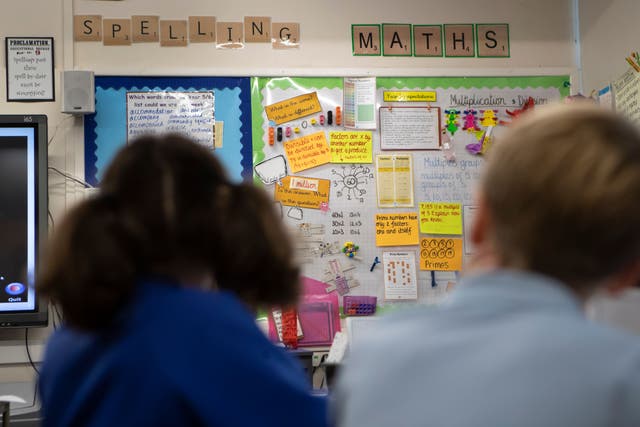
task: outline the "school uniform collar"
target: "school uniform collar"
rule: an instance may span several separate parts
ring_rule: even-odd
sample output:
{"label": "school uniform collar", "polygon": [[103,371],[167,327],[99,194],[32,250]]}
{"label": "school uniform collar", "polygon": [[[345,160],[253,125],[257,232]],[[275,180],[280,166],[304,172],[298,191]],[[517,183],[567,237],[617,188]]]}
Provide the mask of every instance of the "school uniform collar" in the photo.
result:
{"label": "school uniform collar", "polygon": [[464,278],[461,282],[459,287],[450,300],[451,306],[484,305],[488,307],[494,307],[498,305],[521,309],[530,309],[543,311],[563,311],[582,315],[583,311],[582,301],[563,283],[555,279],[535,273],[513,270],[496,270]]}

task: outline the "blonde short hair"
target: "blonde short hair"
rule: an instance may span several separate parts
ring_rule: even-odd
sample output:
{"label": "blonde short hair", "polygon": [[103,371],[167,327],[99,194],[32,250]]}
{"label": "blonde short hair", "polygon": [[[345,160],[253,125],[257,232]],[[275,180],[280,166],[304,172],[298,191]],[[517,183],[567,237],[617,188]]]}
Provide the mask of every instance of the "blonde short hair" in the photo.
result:
{"label": "blonde short hair", "polygon": [[593,106],[573,104],[542,108],[518,121],[495,145],[489,156],[482,184],[482,191],[493,222],[492,242],[504,266],[533,271],[556,278],[579,290],[587,290],[599,281],[615,273],[640,258],[640,131],[621,117]]}

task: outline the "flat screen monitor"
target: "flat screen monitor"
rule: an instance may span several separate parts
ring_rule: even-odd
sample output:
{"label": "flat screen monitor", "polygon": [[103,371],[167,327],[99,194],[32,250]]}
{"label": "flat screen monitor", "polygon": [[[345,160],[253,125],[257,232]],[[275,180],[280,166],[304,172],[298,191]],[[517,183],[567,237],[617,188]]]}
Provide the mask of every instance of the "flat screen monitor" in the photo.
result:
{"label": "flat screen monitor", "polygon": [[47,117],[43,115],[0,115],[0,241],[0,327],[21,327],[46,326],[48,319],[47,303],[37,293],[35,287],[40,249],[47,234]]}

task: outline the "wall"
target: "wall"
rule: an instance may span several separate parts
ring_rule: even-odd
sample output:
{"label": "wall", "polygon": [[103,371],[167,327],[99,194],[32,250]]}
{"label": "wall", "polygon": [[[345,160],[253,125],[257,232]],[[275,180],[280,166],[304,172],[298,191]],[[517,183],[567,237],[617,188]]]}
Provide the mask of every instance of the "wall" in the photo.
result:
{"label": "wall", "polygon": [[[59,70],[63,69],[63,61],[65,49],[64,36],[64,8],[63,0],[13,0],[3,2],[3,11],[0,15],[1,36],[54,36],[56,102],[22,103],[6,103],[6,75],[3,69],[0,73],[0,114],[47,114],[49,122],[49,137],[55,135],[49,146],[49,161],[51,165],[64,170],[73,170],[76,147],[76,129],[80,128],[81,120],[70,118],[60,112]],[[25,363],[27,359],[24,343],[24,329],[18,330],[0,330],[0,382],[14,382],[31,379],[33,372]],[[49,208],[54,218],[59,218],[75,197],[77,188],[71,183],[54,174],[49,173]],[[50,329],[34,329],[28,334],[32,354],[36,359],[40,358],[42,348],[45,338],[50,333]],[[3,42],[3,65],[4,69],[4,41]],[[4,394],[4,389],[0,388],[0,394]]]}
{"label": "wall", "polygon": [[584,89],[587,96],[594,89],[598,90],[605,86],[612,80],[617,78],[629,68],[624,58],[633,51],[640,50],[637,31],[638,18],[640,14],[640,3],[635,0],[611,0],[607,1],[591,0],[580,0],[580,24]]}
{"label": "wall", "polygon": [[[99,74],[184,75],[416,75],[528,75],[573,73],[575,69],[572,38],[572,12],[570,0],[461,0],[454,3],[446,1],[398,0],[393,2],[365,0],[310,2],[238,0],[223,3],[210,0],[184,0],[179,2],[151,0],[94,1],[84,0],[5,0],[0,20],[1,36],[55,36],[56,86],[60,85],[58,71],[65,69],[89,69]],[[275,51],[267,44],[253,44],[240,51],[216,50],[212,44],[163,49],[157,44],[141,44],[125,47],[108,47],[98,43],[72,43],[72,18],[74,14],[100,14],[108,18],[127,17],[136,14],[155,14],[166,19],[187,19],[189,15],[214,15],[221,21],[242,21],[244,16],[271,16],[274,21],[293,21],[301,24],[301,49]],[[510,24],[511,58],[490,59],[355,57],[351,55],[351,23],[380,23],[384,22],[423,24],[505,22]],[[5,73],[0,71],[0,113],[43,113],[49,116],[49,136],[55,135],[49,154],[51,164],[81,177],[84,169],[83,158],[82,121],[60,113],[60,90],[56,88],[56,103],[5,103]],[[24,331],[0,331],[0,382],[30,380],[31,371],[25,368]],[[50,174],[50,208],[56,221],[83,194],[77,185]],[[38,359],[48,330],[33,332],[32,349]]]}
{"label": "wall", "polygon": [[[356,74],[371,73],[393,75],[399,73],[421,75],[497,73],[504,74],[532,73],[551,68],[568,68],[573,67],[571,1],[540,0],[535,2],[524,0],[463,0],[453,3],[444,1],[402,0],[395,1],[337,0],[310,2],[238,0],[223,3],[209,0],[192,0],[177,2],[150,0],[130,0],[117,2],[75,1],[76,14],[101,14],[105,17],[128,17],[133,14],[157,14],[162,19],[186,19],[190,15],[214,15],[221,21],[241,21],[244,16],[271,16],[274,21],[300,22],[302,47],[298,50],[275,51],[267,44],[250,44],[242,51],[216,50],[213,44],[190,45],[186,48],[163,48],[156,44],[138,44],[127,47],[106,47],[98,43],[85,42],[76,45],[75,65],[80,68],[91,68],[100,73],[162,74],[167,73],[192,74],[242,74],[249,75],[298,74],[335,74],[334,70],[349,71]],[[472,59],[357,57],[351,55],[350,24],[355,23],[368,24],[385,22],[422,24],[492,22],[510,23],[512,57],[507,59]]]}

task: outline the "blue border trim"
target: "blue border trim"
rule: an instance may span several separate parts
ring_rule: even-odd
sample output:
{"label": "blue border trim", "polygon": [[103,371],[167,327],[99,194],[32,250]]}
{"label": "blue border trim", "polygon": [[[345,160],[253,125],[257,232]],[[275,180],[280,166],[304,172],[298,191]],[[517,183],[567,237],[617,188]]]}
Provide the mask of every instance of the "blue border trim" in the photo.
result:
{"label": "blue border trim", "polygon": [[[251,106],[250,77],[158,77],[150,76],[142,77],[120,76],[95,76],[95,89],[119,89],[124,88],[128,90],[134,87],[190,87],[217,90],[240,88],[241,130],[241,154],[242,176],[243,180],[252,180],[252,144]],[[98,185],[96,162],[97,162],[96,149],[96,123],[95,113],[84,117],[85,180],[92,185]]]}

